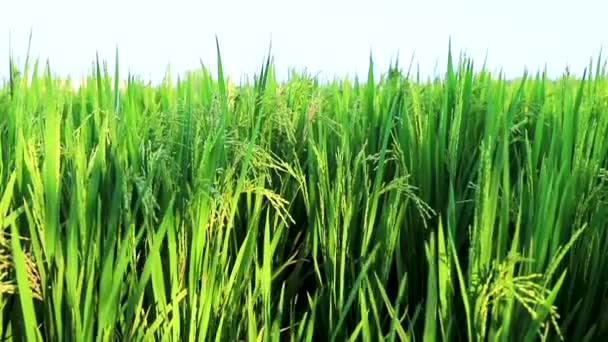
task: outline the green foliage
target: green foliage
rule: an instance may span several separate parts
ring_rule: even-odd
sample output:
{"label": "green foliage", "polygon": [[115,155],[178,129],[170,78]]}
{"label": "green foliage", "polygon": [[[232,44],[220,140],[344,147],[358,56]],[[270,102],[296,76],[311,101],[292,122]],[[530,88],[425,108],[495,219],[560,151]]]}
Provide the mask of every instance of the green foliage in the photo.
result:
{"label": "green foliage", "polygon": [[608,335],[608,181],[608,78],[598,62],[578,80],[567,74],[554,81],[539,73],[510,82],[483,69],[475,73],[471,59],[454,60],[449,51],[446,78],[423,83],[402,73],[396,63],[386,75],[375,75],[371,58],[367,81],[340,79],[324,84],[305,74],[292,73],[287,83],[278,83],[270,56],[252,82],[236,85],[224,77],[219,45],[217,75],[204,68],[184,75],[174,84],[170,72],[159,86],[147,85],[130,74],[121,88],[117,51],[113,76],[102,61],[96,60],[89,76],[78,88],[52,75],[49,63],[40,73],[38,60],[19,69],[11,56],[9,82],[0,88],[0,339],[81,341],[166,340],[208,341],[417,340],[525,341],[532,340],[608,340]]}

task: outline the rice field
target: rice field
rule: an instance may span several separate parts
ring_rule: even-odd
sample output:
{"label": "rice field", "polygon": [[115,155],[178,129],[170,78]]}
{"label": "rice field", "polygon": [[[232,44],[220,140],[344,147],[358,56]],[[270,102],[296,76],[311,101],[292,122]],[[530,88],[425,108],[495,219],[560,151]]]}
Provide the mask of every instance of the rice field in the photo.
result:
{"label": "rice field", "polygon": [[608,152],[608,76],[600,58],[577,77],[567,74],[551,80],[543,72],[527,73],[510,81],[463,56],[457,59],[448,51],[447,72],[441,78],[424,80],[395,63],[376,75],[372,59],[366,79],[345,78],[324,82],[304,73],[292,72],[286,82],[278,82],[270,56],[251,81],[235,85],[225,80],[218,46],[218,69],[200,69],[154,85],[107,68],[103,61],[95,60],[85,82],[75,84],[54,76],[50,65],[31,60],[20,66],[12,60],[0,92],[0,339],[18,341],[555,341],[608,341]]}

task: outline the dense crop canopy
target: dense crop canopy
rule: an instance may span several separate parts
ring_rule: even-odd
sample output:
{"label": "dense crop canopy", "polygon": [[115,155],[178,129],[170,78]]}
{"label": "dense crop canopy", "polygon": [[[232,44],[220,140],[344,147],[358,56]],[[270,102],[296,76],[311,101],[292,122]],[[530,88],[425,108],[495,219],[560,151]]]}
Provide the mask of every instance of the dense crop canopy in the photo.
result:
{"label": "dense crop canopy", "polygon": [[608,147],[608,79],[600,64],[590,65],[584,77],[551,80],[541,73],[508,81],[485,70],[475,71],[471,60],[452,61],[451,53],[445,78],[424,82],[403,74],[397,64],[380,77],[371,70],[366,81],[342,79],[323,84],[306,74],[292,73],[287,83],[277,83],[270,58],[252,83],[235,85],[223,77],[221,62],[216,73],[204,68],[153,87],[129,75],[121,88],[118,75],[97,62],[87,80],[78,87],[54,77],[49,66],[30,62],[21,70],[12,62],[8,80],[0,91],[0,339],[22,337],[32,340],[77,341],[187,340],[191,341],[322,340],[420,340],[523,341],[539,339],[585,341],[608,340]]}

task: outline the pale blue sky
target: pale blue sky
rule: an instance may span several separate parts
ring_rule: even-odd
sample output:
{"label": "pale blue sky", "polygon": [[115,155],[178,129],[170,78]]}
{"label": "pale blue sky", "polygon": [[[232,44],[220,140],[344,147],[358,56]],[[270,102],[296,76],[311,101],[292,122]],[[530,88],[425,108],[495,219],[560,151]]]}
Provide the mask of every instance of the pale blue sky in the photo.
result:
{"label": "pale blue sky", "polygon": [[574,72],[581,72],[591,57],[595,59],[606,40],[606,2],[598,0],[560,1],[482,1],[478,0],[444,1],[317,1],[193,1],[117,0],[95,1],[57,0],[52,1],[4,0],[0,16],[0,79],[6,76],[10,31],[12,35],[13,52],[24,61],[29,33],[33,28],[32,54],[43,59],[49,58],[54,72],[77,77],[88,71],[97,51],[113,65],[115,45],[119,47],[123,77],[128,69],[146,79],[161,79],[169,63],[174,73],[199,67],[199,59],[215,69],[215,34],[219,38],[226,72],[236,78],[245,73],[250,76],[259,70],[271,39],[278,73],[283,76],[289,67],[305,68],[312,73],[320,72],[327,77],[366,74],[370,48],[377,66],[384,72],[391,61],[399,52],[401,65],[408,66],[412,52],[424,75],[432,74],[437,61],[440,72],[444,69],[448,40],[451,35],[454,52],[466,51],[480,66],[488,52],[488,66],[495,71],[501,67],[508,77],[518,77],[526,66],[533,70],[542,69],[546,63],[550,75],[560,75],[568,64]]}

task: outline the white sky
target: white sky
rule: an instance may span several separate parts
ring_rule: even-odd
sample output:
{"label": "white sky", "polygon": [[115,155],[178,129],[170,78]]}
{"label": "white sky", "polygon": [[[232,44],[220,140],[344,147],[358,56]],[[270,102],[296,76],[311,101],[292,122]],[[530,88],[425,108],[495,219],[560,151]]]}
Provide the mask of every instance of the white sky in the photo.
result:
{"label": "white sky", "polygon": [[311,73],[320,72],[328,78],[358,74],[365,77],[370,50],[378,67],[384,72],[399,52],[401,66],[407,69],[413,52],[423,75],[432,75],[436,64],[440,73],[444,69],[449,37],[455,53],[465,52],[474,59],[479,68],[488,52],[488,66],[493,70],[502,69],[508,77],[519,77],[526,66],[533,71],[546,67],[551,76],[562,74],[568,64],[575,73],[581,73],[592,57],[595,61],[606,42],[608,2],[599,0],[555,1],[539,0],[490,1],[472,0],[450,1],[398,1],[394,0],[358,1],[322,1],[318,0],[298,1],[194,1],[116,0],[96,1],[56,0],[52,1],[14,0],[0,0],[0,78],[7,77],[10,33],[12,37],[13,52],[23,63],[27,48],[29,32],[33,30],[32,56],[48,59],[55,73],[77,77],[88,72],[97,52],[113,66],[115,47],[119,48],[122,77],[130,70],[146,79],[160,80],[169,63],[174,74],[199,67],[201,58],[207,66],[215,68],[215,34],[219,39],[225,71],[237,80],[242,73],[251,76],[259,70],[272,38],[272,51],[279,76],[284,76],[289,67],[305,68]]}

